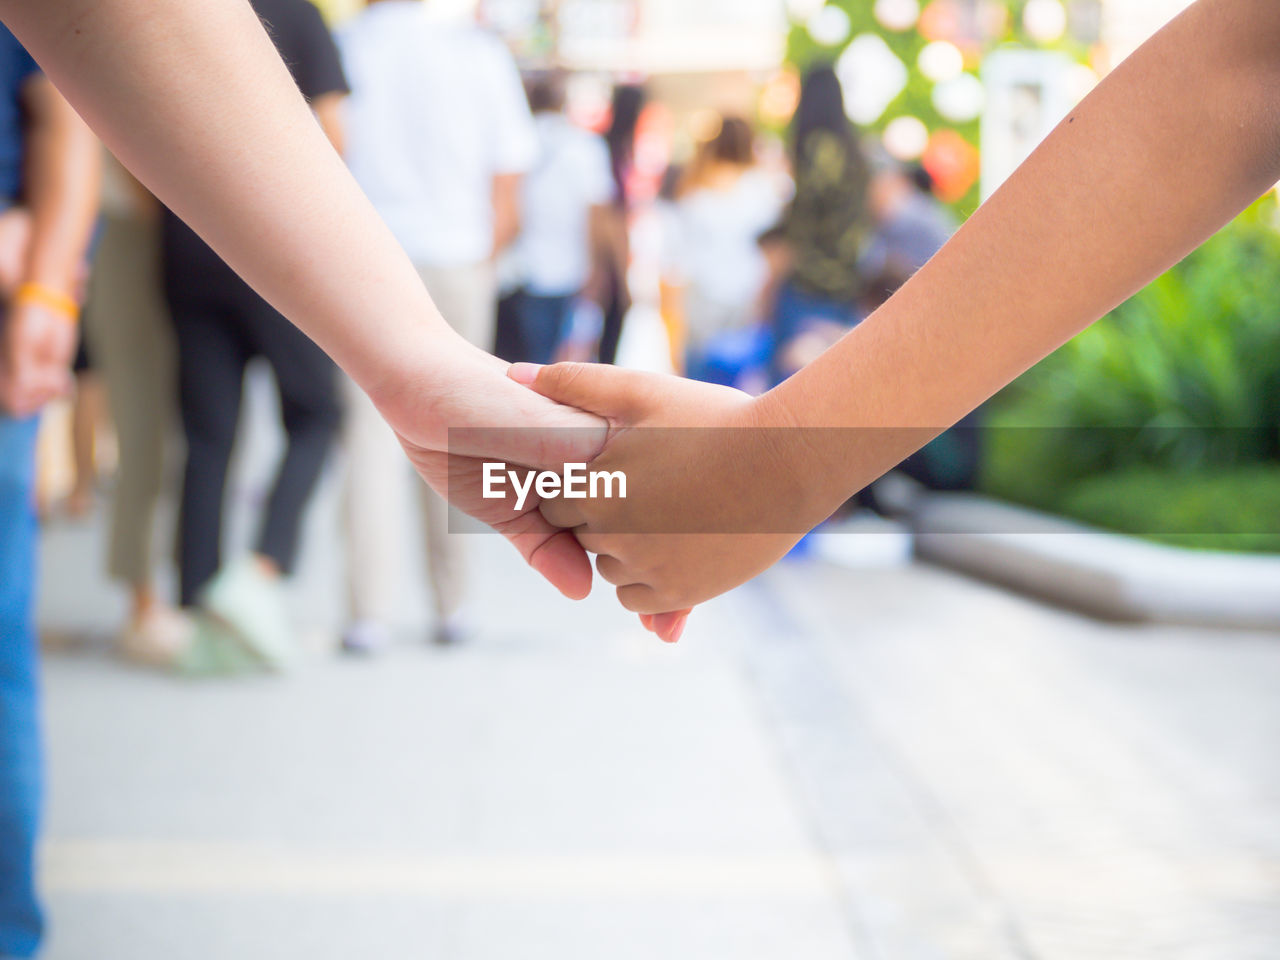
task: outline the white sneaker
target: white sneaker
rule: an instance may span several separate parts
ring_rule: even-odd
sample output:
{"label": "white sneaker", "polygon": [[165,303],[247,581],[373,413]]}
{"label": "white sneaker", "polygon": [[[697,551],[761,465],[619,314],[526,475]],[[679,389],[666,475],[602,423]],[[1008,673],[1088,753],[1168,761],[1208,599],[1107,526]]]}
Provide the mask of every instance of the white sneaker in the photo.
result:
{"label": "white sneaker", "polygon": [[225,567],[205,589],[202,599],[203,612],[233,635],[266,669],[282,672],[290,668],[296,660],[298,652],[296,638],[288,615],[284,587],[280,580],[265,573],[255,558],[246,557]]}
{"label": "white sneaker", "polygon": [[141,618],[131,619],[118,637],[117,646],[120,655],[131,662],[150,667],[168,668],[177,663],[192,641],[194,626],[192,619],[179,611],[164,605],[157,604],[151,607]]}
{"label": "white sneaker", "polygon": [[385,623],[375,620],[359,620],[352,623],[343,634],[341,646],[344,653],[356,655],[371,655],[380,652],[390,645],[391,633]]}
{"label": "white sneaker", "polygon": [[473,630],[469,621],[461,612],[456,613],[440,619],[435,626],[432,635],[432,640],[435,645],[442,646],[455,646],[461,644],[471,637]]}

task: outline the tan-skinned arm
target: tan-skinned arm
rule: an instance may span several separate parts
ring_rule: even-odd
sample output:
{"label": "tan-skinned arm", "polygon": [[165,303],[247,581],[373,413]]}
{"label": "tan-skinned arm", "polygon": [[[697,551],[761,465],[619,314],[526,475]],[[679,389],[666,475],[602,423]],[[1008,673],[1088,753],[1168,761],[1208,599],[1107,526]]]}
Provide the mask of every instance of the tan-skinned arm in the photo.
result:
{"label": "tan-skinned arm", "polygon": [[[629,609],[647,613],[684,608],[713,597],[764,570],[835,507],[1184,256],[1280,178],[1280,5],[1268,0],[1199,0],[1106,79],[943,249],[881,309],[805,370],[757,401],[719,388],[589,368],[517,369],[512,374],[544,394],[608,416],[615,426],[718,426],[750,429],[690,432],[686,443],[670,433],[617,429],[598,466],[628,472],[631,496],[627,501],[553,502],[543,507],[552,522],[576,528],[584,545],[602,555],[598,567]],[[705,530],[716,526],[732,533],[657,536],[629,531]]]}
{"label": "tan-skinned arm", "polygon": [[[24,205],[28,215],[29,231],[18,289],[27,283],[75,299],[98,204],[101,152],[97,139],[46,78],[37,75],[26,83],[22,92],[23,105],[29,119],[24,162]],[[30,414],[67,388],[77,335],[74,319],[36,300],[21,300],[10,306],[4,328],[3,368],[0,372],[0,405],[19,415]]]}
{"label": "tan-skinned arm", "polygon": [[[599,421],[532,396],[502,377],[507,365],[466,344],[440,317],[414,269],[330,146],[248,2],[232,0],[0,0],[0,14],[62,92],[131,172],[207,241],[253,287],[332,356],[375,401],[424,478],[486,521],[494,522],[536,568],[570,595],[588,591],[591,572],[574,538],[554,531],[535,512],[497,516],[479,497],[480,463],[448,459],[450,428],[520,425],[527,429],[465,437],[453,450],[541,466],[595,453],[604,435]],[[582,427],[550,437],[531,428]]]}
{"label": "tan-skinned arm", "polygon": [[[872,317],[810,367],[773,392],[765,406],[786,420],[808,425],[945,428],[1176,263],[1280,179],[1280,5],[1264,0],[1200,0],[1111,74],[1063,123],[939,254]],[[861,486],[867,466],[847,462],[849,480]]]}

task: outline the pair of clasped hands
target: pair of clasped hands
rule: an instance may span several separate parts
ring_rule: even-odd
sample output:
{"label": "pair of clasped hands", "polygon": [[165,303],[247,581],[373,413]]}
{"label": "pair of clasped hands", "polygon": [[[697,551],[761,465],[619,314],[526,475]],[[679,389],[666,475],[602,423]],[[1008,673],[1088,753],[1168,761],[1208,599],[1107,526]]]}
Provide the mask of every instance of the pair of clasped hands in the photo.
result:
{"label": "pair of clasped hands", "polygon": [[[422,436],[423,386],[406,399],[374,395],[421,476],[456,507],[503,533],[534,569],[570,599],[584,599],[592,589],[592,553],[599,576],[615,587],[621,604],[663,640],[675,643],[682,634],[692,607],[745,582],[780,559],[804,532],[830,512],[810,503],[796,482],[799,450],[785,449],[786,418],[766,397],[756,398],[729,388],[595,364],[567,363],[544,367],[522,364],[508,367],[478,351],[466,351],[464,364],[450,363],[446,383],[434,377],[427,402],[434,427]],[[514,495],[502,500],[483,498],[483,465],[495,461],[558,472],[566,462],[587,462],[591,471],[622,471],[627,477],[627,499],[540,500],[533,495],[517,510]],[[457,424],[529,423],[520,427],[457,428]]]}

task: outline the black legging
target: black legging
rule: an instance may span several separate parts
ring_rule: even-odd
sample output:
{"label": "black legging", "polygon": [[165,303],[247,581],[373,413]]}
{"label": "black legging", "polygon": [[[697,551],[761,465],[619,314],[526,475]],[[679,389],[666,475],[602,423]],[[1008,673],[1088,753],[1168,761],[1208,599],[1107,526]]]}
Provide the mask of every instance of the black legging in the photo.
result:
{"label": "black legging", "polygon": [[266,509],[256,549],[287,574],[294,568],[303,513],[319,477],[340,418],[335,368],[326,354],[237,278],[181,224],[167,217],[165,235],[165,286],[176,334],[179,368],[179,398],[187,449],[177,548],[183,606],[195,605],[202,589],[219,569],[225,482],[240,412],[244,372],[250,359],[263,356],[273,368],[288,443]]}
{"label": "black legging", "polygon": [[625,279],[615,270],[611,270],[608,279],[608,302],[604,314],[599,351],[599,363],[611,365],[615,364],[627,311],[627,293],[625,287]]}

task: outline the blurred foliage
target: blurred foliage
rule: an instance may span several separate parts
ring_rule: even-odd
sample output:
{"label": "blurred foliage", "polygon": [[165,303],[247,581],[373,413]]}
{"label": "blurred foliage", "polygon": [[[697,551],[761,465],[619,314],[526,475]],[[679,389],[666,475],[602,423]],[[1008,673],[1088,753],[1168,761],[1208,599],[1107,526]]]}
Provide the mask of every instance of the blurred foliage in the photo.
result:
{"label": "blurred foliage", "polygon": [[1247,467],[1232,471],[1183,474],[1152,469],[1110,474],[1083,481],[1067,493],[1059,503],[1059,513],[1106,529],[1139,534],[1146,538],[1182,547],[1249,552],[1280,553],[1280,465]]}
{"label": "blurred foliage", "polygon": [[[1096,518],[1141,516],[1143,510],[1221,509],[1226,522],[1246,506],[1232,504],[1227,481],[1207,489],[1203,502],[1181,492],[1166,506],[1156,502],[1163,487],[1150,478],[1164,473],[1170,490],[1196,487],[1202,476],[1231,475],[1260,465],[1280,463],[1280,237],[1276,197],[1272,194],[1257,203],[1213,239],[1097,325],[1081,334],[997,397],[988,410],[989,433],[982,485],[988,492],[1039,508],[1086,511]],[[1280,472],[1261,472],[1246,487],[1280,513]],[[1145,484],[1109,486],[1097,478],[1112,474],[1146,476]],[[1101,490],[1117,497],[1139,495],[1154,501],[1147,504],[1116,503],[1104,510]],[[1205,531],[1224,528],[1206,517]]]}
{"label": "blurred foliage", "polygon": [[[1011,44],[1030,49],[1050,49],[1067,53],[1080,62],[1087,60],[1088,46],[1074,38],[1075,22],[1061,40],[1048,45],[1035,40],[1023,28],[1023,12],[1028,0],[981,0],[972,4],[959,0],[921,0],[922,18],[913,29],[889,30],[876,19],[874,0],[827,0],[827,5],[842,8],[852,24],[847,39],[838,46],[825,46],[814,39],[804,22],[792,22],[788,40],[788,61],[802,71],[818,63],[834,63],[853,40],[864,34],[878,35],[909,70],[905,88],[890,104],[879,119],[864,129],[879,134],[896,118],[909,115],[922,121],[932,135],[945,130],[954,131],[975,148],[980,142],[980,118],[966,123],[954,123],[941,116],[933,102],[934,83],[921,72],[918,63],[921,52],[932,39],[947,39],[961,48],[965,56],[965,71],[978,76],[982,57],[1000,45]],[[952,5],[958,11],[971,5],[978,9],[987,8],[987,15],[982,17],[981,37],[952,36],[944,37],[925,36],[919,22],[927,22],[932,8]],[[976,182],[964,197],[952,206],[963,219],[973,212],[979,204],[979,187]],[[1076,11],[1092,5],[1079,0],[1067,7],[1073,21],[1078,15]],[[992,11],[998,15],[993,20],[1001,26],[993,31]]]}

